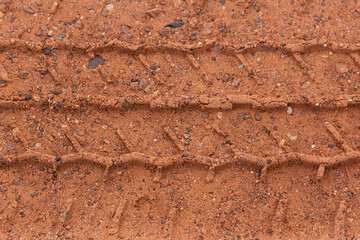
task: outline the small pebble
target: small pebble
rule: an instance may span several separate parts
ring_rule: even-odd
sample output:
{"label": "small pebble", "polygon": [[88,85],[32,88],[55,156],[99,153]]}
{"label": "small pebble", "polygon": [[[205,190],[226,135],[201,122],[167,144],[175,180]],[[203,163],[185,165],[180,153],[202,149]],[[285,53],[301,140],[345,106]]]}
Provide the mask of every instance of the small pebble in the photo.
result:
{"label": "small pebble", "polygon": [[84,26],[82,26],[82,21],[81,20],[77,20],[74,25],[76,28],[80,29]]}
{"label": "small pebble", "polygon": [[287,109],[287,114],[291,115],[293,111],[291,107],[289,105]]}
{"label": "small pebble", "polygon": [[256,24],[257,23],[260,23],[262,21],[259,19],[255,19]]}
{"label": "small pebble", "polygon": [[254,117],[256,121],[261,121],[262,118],[260,114],[256,113],[255,113]]}
{"label": "small pebble", "polygon": [[161,12],[162,12],[164,11],[160,8],[153,8],[155,9],[151,9],[146,12],[150,17],[154,18],[158,16]]}
{"label": "small pebble", "polygon": [[1,186],[3,187],[0,187],[0,192],[4,193],[9,189],[5,186]]}
{"label": "small pebble", "polygon": [[349,70],[346,64],[336,64],[336,71],[339,73],[347,73]]}
{"label": "small pebble", "polygon": [[15,178],[12,183],[14,185],[19,186],[21,182],[20,178]]}
{"label": "small pebble", "polygon": [[18,78],[25,79],[28,77],[28,76],[30,72],[25,70],[21,70],[23,71],[20,71],[18,76],[20,77]]}
{"label": "small pebble", "polygon": [[164,30],[159,31],[159,34],[163,37],[168,37],[170,33],[171,32],[167,29],[162,29]]}
{"label": "small pebble", "polygon": [[235,87],[238,87],[241,81],[241,79],[237,78],[232,81],[232,85]]}
{"label": "small pebble", "polygon": [[105,8],[104,8],[101,13],[103,15],[101,16],[107,17],[108,16],[108,12],[110,12]]}
{"label": "small pebble", "polygon": [[31,94],[25,94],[25,100],[29,100],[33,97],[32,96]]}
{"label": "small pebble", "polygon": [[47,48],[46,49],[45,48],[43,52],[44,54],[45,55],[50,55],[51,54],[51,50]]}
{"label": "small pebble", "polygon": [[129,34],[131,29],[130,28],[129,26],[125,25],[121,25],[120,27],[120,31],[125,34]]}
{"label": "small pebble", "polygon": [[305,89],[309,87],[310,85],[310,81],[306,81],[301,87],[303,89]]}
{"label": "small pebble", "polygon": [[293,141],[297,140],[297,136],[294,136],[289,133],[287,135],[290,140]]}
{"label": "small pebble", "polygon": [[54,90],[51,92],[55,95],[60,95],[62,92],[62,88],[59,88]]}
{"label": "small pebble", "polygon": [[82,136],[86,133],[82,130],[78,130],[80,131],[77,131],[77,134],[80,136]]}
{"label": "small pebble", "polygon": [[144,90],[149,84],[145,79],[141,79],[139,83],[138,88],[140,90]]}
{"label": "small pebble", "polygon": [[246,120],[251,118],[251,115],[250,114],[246,114],[245,116],[244,114],[243,120]]}
{"label": "small pebble", "polygon": [[210,35],[212,32],[213,27],[213,23],[204,23],[204,29],[203,31],[204,35]]}
{"label": "small pebble", "polygon": [[114,5],[113,4],[109,4],[104,8],[109,11],[110,11],[114,9]]}
{"label": "small pebble", "polygon": [[171,188],[170,187],[167,191],[167,193],[172,194],[170,193],[174,193],[174,190]]}
{"label": "small pebble", "polygon": [[35,12],[33,9],[26,5],[24,5],[23,8],[24,12],[31,14],[34,14]]}

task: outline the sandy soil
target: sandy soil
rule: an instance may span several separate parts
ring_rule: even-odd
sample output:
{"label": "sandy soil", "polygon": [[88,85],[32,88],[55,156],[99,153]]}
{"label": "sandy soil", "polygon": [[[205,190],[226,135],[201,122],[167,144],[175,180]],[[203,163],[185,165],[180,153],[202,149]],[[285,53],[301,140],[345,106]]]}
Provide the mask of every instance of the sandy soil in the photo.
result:
{"label": "sandy soil", "polygon": [[360,1],[290,0],[283,1],[187,0],[128,0],[90,1],[0,0],[0,239],[309,239],[360,239],[359,215],[360,137],[360,41]]}

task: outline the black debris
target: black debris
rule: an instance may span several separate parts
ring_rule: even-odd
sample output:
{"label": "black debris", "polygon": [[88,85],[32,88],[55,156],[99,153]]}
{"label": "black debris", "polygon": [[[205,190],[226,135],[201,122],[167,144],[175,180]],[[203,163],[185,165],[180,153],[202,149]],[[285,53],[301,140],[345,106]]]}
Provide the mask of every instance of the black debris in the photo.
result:
{"label": "black debris", "polygon": [[33,97],[32,96],[31,94],[25,94],[25,100],[29,100]]}
{"label": "black debris", "polygon": [[166,25],[165,27],[169,27],[174,28],[182,27],[184,24],[185,23],[181,22],[179,23],[171,23]]}

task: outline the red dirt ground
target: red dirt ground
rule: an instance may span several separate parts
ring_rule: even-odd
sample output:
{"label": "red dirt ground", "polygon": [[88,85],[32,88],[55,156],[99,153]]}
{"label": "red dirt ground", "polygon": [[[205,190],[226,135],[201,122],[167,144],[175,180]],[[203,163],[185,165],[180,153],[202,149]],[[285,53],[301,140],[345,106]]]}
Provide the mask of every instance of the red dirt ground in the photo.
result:
{"label": "red dirt ground", "polygon": [[290,0],[283,1],[187,0],[165,0],[161,1],[129,0],[90,1],[0,0],[0,239],[309,239],[360,239],[359,179],[360,175],[360,73],[360,1]]}

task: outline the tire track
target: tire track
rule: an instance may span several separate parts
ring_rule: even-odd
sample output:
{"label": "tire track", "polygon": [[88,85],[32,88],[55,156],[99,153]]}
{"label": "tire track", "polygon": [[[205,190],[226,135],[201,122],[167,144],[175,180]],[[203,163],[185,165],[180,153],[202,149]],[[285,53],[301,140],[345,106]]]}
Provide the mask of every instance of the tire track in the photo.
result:
{"label": "tire track", "polygon": [[[35,43],[26,43],[14,40],[14,45],[3,43],[0,48],[7,50],[2,53],[8,55],[9,46],[13,46],[16,54],[24,54],[25,49],[30,49],[35,52],[24,70],[14,68],[10,59],[6,59],[0,71],[1,85],[4,90],[4,96],[12,95],[17,92],[12,98],[24,99],[32,95],[27,89],[31,86],[34,97],[38,102],[44,98],[48,100],[54,98],[61,104],[64,100],[58,97],[66,95],[66,99],[77,99],[76,95],[88,96],[90,92],[102,90],[104,98],[116,96],[122,91],[122,96],[130,96],[139,91],[150,97],[151,93],[156,96],[167,96],[186,89],[196,95],[223,95],[219,89],[226,89],[228,93],[257,96],[265,99],[268,95],[286,96],[297,95],[312,99],[318,98],[325,93],[327,102],[342,95],[350,95],[357,91],[356,70],[358,66],[356,58],[360,47],[356,44],[334,44],[334,50],[330,43],[288,44],[275,45],[271,43],[260,43],[248,48],[226,46],[214,41],[201,45],[189,45],[185,51],[180,45],[172,46],[173,44],[143,47],[135,46],[131,47],[125,43],[121,43],[119,48],[102,48],[90,53],[86,52],[87,47],[72,48],[63,46],[46,47]],[[304,62],[303,56],[314,53],[321,56],[324,50],[330,50],[337,54],[343,54],[349,57],[356,66],[349,65],[341,71],[348,71],[338,74],[331,66],[335,60],[331,60],[328,65],[331,75],[318,77],[313,73],[318,69],[313,69]],[[89,59],[99,54],[103,55],[106,60],[106,65],[99,65],[97,69],[86,69]],[[284,56],[289,55],[288,59],[278,59],[276,66],[272,64],[268,66],[257,66],[260,57],[266,60],[272,58],[274,53]],[[66,62],[50,60],[50,56],[42,55],[45,48],[54,50],[53,58],[65,58]],[[322,80],[332,86],[328,89],[317,90],[317,86]],[[214,62],[214,68],[209,68],[211,56],[215,59],[219,57],[224,60]],[[282,82],[287,82],[290,77],[294,86],[281,86]],[[309,75],[310,79],[301,75],[301,69],[305,69],[305,74]],[[255,61],[254,53],[261,56]],[[339,94],[339,90],[348,92]],[[96,81],[99,77],[104,81]],[[316,91],[313,97],[311,91]],[[118,65],[124,66],[119,70]],[[72,55],[79,55],[75,59]],[[28,78],[35,78],[29,82]],[[40,88],[40,92],[33,91]],[[182,67],[178,69],[177,65]]]}
{"label": "tire track", "polygon": [[175,96],[171,97],[161,96],[156,97],[140,95],[129,95],[125,97],[109,97],[105,98],[103,97],[77,96],[76,100],[68,99],[48,99],[48,100],[41,98],[42,102],[39,100],[27,100],[16,97],[9,99],[0,99],[0,108],[7,109],[14,109],[19,108],[28,109],[32,107],[49,106],[56,106],[60,101],[63,108],[76,109],[88,106],[98,106],[105,109],[128,109],[132,106],[146,106],[152,109],[160,109],[169,108],[174,109],[190,107],[198,107],[202,109],[209,109],[230,110],[238,108],[250,107],[255,110],[267,111],[279,109],[286,109],[290,106],[303,106],[321,111],[322,110],[347,108],[348,107],[358,107],[360,104],[359,96],[355,95],[345,95],[339,98],[321,97],[315,97],[295,96],[272,98],[259,98],[255,96],[243,95],[229,95],[225,97],[210,97],[206,95],[196,97],[190,96]]}
{"label": "tire track", "polygon": [[[289,146],[285,146],[285,140],[272,130],[270,124],[265,124],[264,128],[266,132],[270,133],[271,137],[276,140],[278,148],[284,150],[275,155],[267,155],[263,156],[248,152],[242,151],[242,147],[236,139],[237,133],[228,135],[227,131],[234,131],[230,129],[222,130],[219,119],[209,126],[222,139],[218,142],[229,146],[228,152],[218,155],[208,156],[193,152],[193,148],[186,147],[184,143],[172,129],[170,122],[164,125],[159,122],[159,132],[166,136],[165,141],[172,145],[175,151],[169,151],[168,156],[163,156],[139,151],[135,145],[131,143],[128,136],[118,128],[114,128],[114,132],[109,132],[103,136],[107,136],[110,134],[119,138],[124,145],[127,153],[116,153],[112,156],[84,148],[80,144],[77,136],[73,134],[76,130],[63,132],[64,137],[71,143],[74,152],[65,154],[55,155],[42,152],[37,150],[33,150],[29,148],[29,142],[18,127],[12,128],[11,134],[16,142],[20,142],[21,146],[26,151],[12,154],[2,154],[0,157],[1,162],[5,165],[34,160],[37,162],[52,166],[54,171],[61,165],[81,161],[85,161],[95,163],[105,167],[105,177],[111,167],[126,165],[130,163],[156,167],[159,175],[163,168],[167,168],[186,163],[206,166],[209,170],[209,175],[206,181],[211,182],[217,170],[236,163],[247,163],[262,168],[261,179],[265,178],[269,169],[279,165],[291,163],[303,163],[318,166],[318,171],[317,176],[318,180],[322,179],[326,168],[348,162],[355,162],[359,159],[360,151],[352,149],[345,141],[338,131],[329,122],[325,122],[324,126],[335,139],[344,152],[325,157],[301,152],[297,152]],[[290,133],[282,135],[286,135],[290,138]],[[155,179],[159,179],[158,175]]]}

